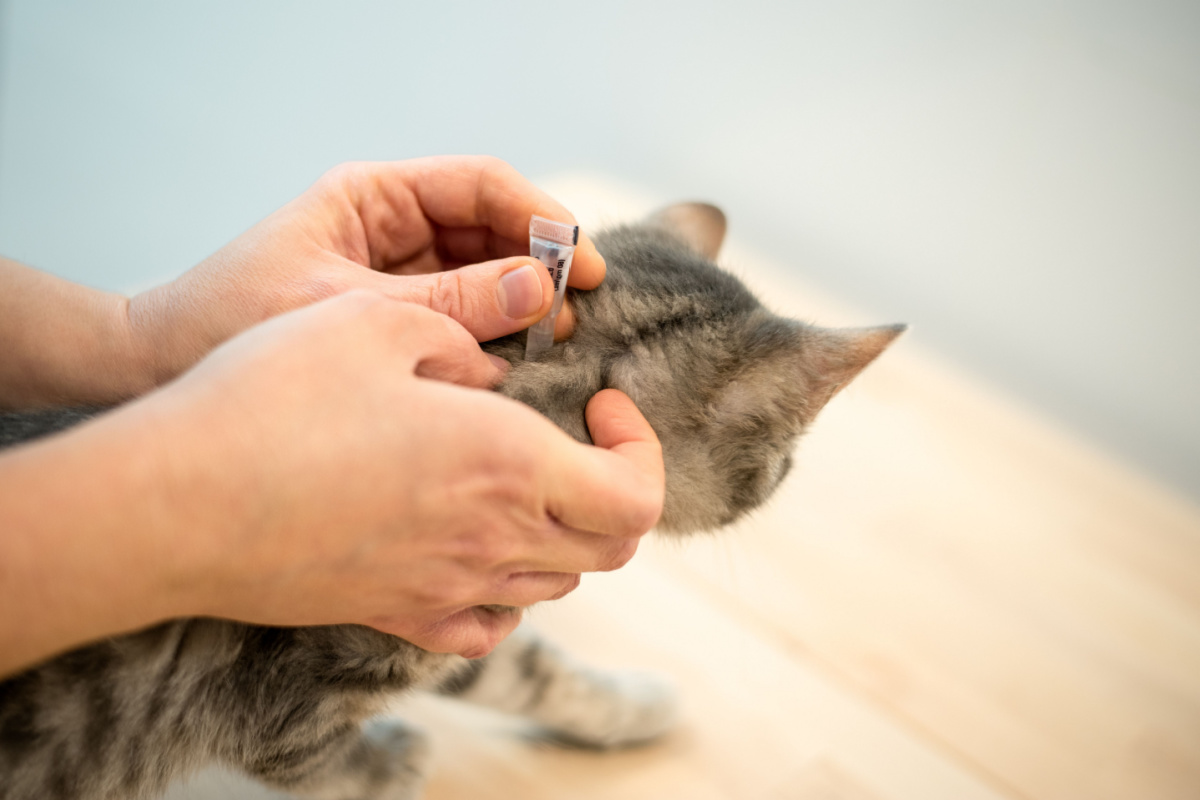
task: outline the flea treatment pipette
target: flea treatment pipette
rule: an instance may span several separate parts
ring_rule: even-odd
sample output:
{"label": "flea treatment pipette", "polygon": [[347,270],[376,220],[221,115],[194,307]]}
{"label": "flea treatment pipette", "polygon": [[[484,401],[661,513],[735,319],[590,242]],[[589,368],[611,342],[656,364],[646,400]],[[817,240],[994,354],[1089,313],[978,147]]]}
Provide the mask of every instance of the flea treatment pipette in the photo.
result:
{"label": "flea treatment pipette", "polygon": [[555,321],[563,306],[568,276],[579,235],[579,226],[556,222],[532,215],[529,228],[530,242],[530,255],[543,263],[549,271],[554,285],[554,295],[551,309],[548,314],[528,329],[525,359],[530,361],[553,346]]}

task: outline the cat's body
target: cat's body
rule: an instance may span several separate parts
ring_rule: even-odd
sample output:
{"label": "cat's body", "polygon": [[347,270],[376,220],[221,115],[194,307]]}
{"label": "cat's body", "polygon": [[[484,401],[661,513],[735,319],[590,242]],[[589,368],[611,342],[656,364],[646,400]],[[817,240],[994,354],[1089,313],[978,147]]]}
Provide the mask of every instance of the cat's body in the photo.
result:
{"label": "cat's body", "polygon": [[[527,716],[560,738],[603,748],[641,742],[667,730],[674,706],[669,691],[654,680],[596,672],[580,667],[524,627],[481,661],[428,653],[401,639],[359,626],[271,628],[220,620],[184,619],[80,648],[0,683],[0,800],[148,797],[162,791],[171,779],[210,762],[224,763],[298,795],[323,798],[406,798],[418,794],[423,750],[419,736],[398,722],[368,723],[393,696],[408,689],[430,690]],[[523,336],[510,337],[485,346],[513,363],[500,391],[535,407],[580,441],[589,441],[582,410],[591,396],[608,386],[632,396],[663,442],[668,492],[660,529],[681,532],[717,528],[762,503],[785,475],[794,441],[825,401],[894,339],[901,327],[842,332],[812,328],[771,315],[740,283],[711,263],[725,226],[721,213],[707,205],[674,206],[644,223],[603,233],[595,239],[610,268],[601,289],[573,295],[577,333],[532,363],[523,360]],[[0,418],[0,446],[59,429],[87,417],[77,412],[46,412]]]}
{"label": "cat's body", "polygon": [[651,739],[668,728],[674,707],[668,689],[648,678],[607,676],[578,667],[528,629],[519,629],[486,658],[469,662],[457,656],[429,653],[401,639],[361,626],[273,628],[212,619],[178,620],[76,650],[0,685],[0,796],[7,800],[153,797],[174,778],[210,763],[221,763],[300,796],[324,798],[405,798],[418,796],[424,763],[423,737],[396,719],[362,727],[400,693],[414,689],[433,691],[531,718],[561,738],[601,748]]}

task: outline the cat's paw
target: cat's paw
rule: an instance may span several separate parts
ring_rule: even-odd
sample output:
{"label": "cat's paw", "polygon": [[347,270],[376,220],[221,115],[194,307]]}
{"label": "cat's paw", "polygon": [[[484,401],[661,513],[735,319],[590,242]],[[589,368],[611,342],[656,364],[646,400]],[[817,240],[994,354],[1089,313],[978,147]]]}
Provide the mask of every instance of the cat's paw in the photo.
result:
{"label": "cat's paw", "polygon": [[638,672],[613,672],[592,675],[594,685],[606,699],[602,708],[593,708],[591,713],[573,714],[553,725],[548,726],[551,738],[569,746],[603,749],[633,747],[651,742],[671,730],[677,722],[679,714],[679,695],[673,683],[663,676]]}

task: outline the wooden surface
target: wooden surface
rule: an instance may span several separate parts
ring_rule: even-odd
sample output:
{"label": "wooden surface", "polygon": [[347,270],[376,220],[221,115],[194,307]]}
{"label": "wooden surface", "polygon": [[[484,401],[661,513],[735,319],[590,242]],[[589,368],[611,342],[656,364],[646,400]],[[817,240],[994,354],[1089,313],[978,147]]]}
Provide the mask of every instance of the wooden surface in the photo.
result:
{"label": "wooden surface", "polygon": [[[1200,798],[1200,511],[921,352],[918,333],[902,340],[828,407],[800,448],[794,469],[772,504],[733,532],[684,542],[647,541],[632,565],[615,574],[588,576],[574,596],[533,611],[532,620],[570,649],[597,664],[658,670],[674,677],[685,699],[680,730],[648,749],[610,754],[563,751],[530,744],[509,721],[442,700],[419,698],[402,703],[403,714],[427,727],[434,737],[435,763],[427,798],[739,798],[803,800],[1075,800],[1144,800]],[[740,247],[735,237],[724,259],[782,313],[827,324],[888,323],[862,318],[805,288],[784,269]],[[603,210],[611,220],[646,209],[645,199],[589,179],[562,179],[550,188],[588,224]],[[266,796],[210,773],[172,793],[176,798]]]}

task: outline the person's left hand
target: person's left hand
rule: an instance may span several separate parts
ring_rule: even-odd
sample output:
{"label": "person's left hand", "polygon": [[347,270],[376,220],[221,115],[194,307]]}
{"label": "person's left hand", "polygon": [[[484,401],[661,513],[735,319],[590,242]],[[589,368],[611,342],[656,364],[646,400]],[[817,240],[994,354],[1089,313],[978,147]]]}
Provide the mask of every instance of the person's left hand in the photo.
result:
{"label": "person's left hand", "polygon": [[[357,288],[373,289],[397,299],[418,303],[453,317],[481,342],[524,329],[549,312],[554,289],[546,269],[528,255],[528,220],[534,214],[559,221],[575,222],[571,214],[505,163],[489,157],[438,157],[397,162],[344,164],[330,171],[305,193],[172,282],[131,298],[128,313],[135,341],[140,342],[156,384],[171,379],[235,334],[280,313]],[[568,283],[575,288],[592,289],[603,280],[606,264],[589,239],[581,234]],[[566,304],[556,324],[556,338],[568,336],[574,318]]]}

